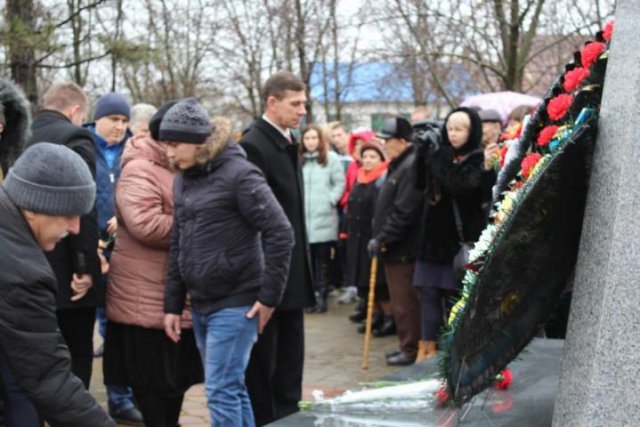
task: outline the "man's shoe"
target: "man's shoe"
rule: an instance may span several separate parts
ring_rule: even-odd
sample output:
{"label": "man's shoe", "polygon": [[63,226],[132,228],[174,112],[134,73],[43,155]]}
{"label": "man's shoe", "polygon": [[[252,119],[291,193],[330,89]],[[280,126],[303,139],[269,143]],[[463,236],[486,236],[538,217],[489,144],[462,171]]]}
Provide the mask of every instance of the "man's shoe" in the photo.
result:
{"label": "man's shoe", "polygon": [[399,354],[391,357],[387,359],[387,365],[392,366],[405,366],[414,364],[415,358],[411,358],[402,353]]}
{"label": "man's shoe", "polygon": [[141,412],[136,408],[134,407],[120,412],[114,413],[110,413],[110,415],[117,424],[127,425],[134,426],[140,426],[144,427],[144,422]]}
{"label": "man's shoe", "polygon": [[401,354],[401,349],[399,348],[395,348],[397,349],[393,349],[386,352],[385,355],[386,359],[388,359],[394,356]]}

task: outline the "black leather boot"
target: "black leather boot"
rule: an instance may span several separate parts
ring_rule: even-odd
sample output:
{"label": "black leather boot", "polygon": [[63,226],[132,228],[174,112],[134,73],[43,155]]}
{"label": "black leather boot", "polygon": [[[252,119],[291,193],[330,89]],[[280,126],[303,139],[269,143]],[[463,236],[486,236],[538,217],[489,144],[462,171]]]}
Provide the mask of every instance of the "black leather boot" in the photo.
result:
{"label": "black leather boot", "polygon": [[357,323],[361,322],[366,319],[367,311],[366,302],[362,299],[358,301],[357,305],[353,314],[349,316],[349,320],[355,323]]}
{"label": "black leather boot", "polygon": [[315,294],[316,298],[316,302],[315,313],[326,313],[328,308],[327,304],[328,292],[329,266],[329,260],[324,260],[319,263],[319,276],[317,281],[315,284],[316,291]]}
{"label": "black leather boot", "polygon": [[373,337],[382,337],[392,335],[394,335],[396,332],[395,322],[393,316],[385,316],[383,321],[380,327],[373,331]]}
{"label": "black leather boot", "polygon": [[[378,312],[374,312],[372,320],[372,333],[375,337],[376,330],[383,325],[384,317]],[[357,327],[359,328],[357,329],[358,333],[364,334],[366,330],[366,324],[363,324]]]}

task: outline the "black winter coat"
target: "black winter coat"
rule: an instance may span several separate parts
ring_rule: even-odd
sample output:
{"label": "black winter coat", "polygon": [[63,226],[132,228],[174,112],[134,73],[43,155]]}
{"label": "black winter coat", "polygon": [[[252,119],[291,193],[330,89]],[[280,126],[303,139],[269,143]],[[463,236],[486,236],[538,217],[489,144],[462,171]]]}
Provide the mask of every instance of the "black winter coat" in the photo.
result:
{"label": "black winter coat", "polygon": [[[368,288],[370,283],[371,259],[366,248],[373,235],[373,216],[377,199],[384,177],[382,176],[375,181],[366,184],[356,183],[349,196],[346,214],[347,231],[348,233],[347,248],[348,284],[362,288]],[[379,263],[376,277],[376,285],[385,285],[383,264]]]}
{"label": "black winter coat", "polygon": [[416,236],[419,226],[419,219],[422,206],[422,194],[416,187],[414,162],[415,156],[415,148],[413,145],[408,148],[398,157],[390,162],[386,178],[379,195],[375,212],[373,226],[373,233],[384,249],[380,257],[385,261],[399,263],[411,263],[415,261],[415,254]]}
{"label": "black winter coat", "polygon": [[262,170],[269,186],[283,209],[293,228],[295,236],[295,244],[292,255],[288,280],[283,300],[278,308],[283,310],[298,309],[313,306],[315,302],[311,276],[309,248],[305,225],[303,187],[303,181],[297,142],[290,143],[277,129],[261,118],[253,123],[250,129],[243,137],[240,144],[247,154],[247,158]]}
{"label": "black winter coat", "polygon": [[56,279],[42,251],[38,245],[26,221],[4,190],[0,188],[0,244],[2,251],[0,261],[0,349],[17,383],[44,419],[52,426],[84,426],[89,427],[116,426],[86,389],[81,381],[72,374],[69,351],[59,330],[55,311],[57,286]]}
{"label": "black winter coat", "polygon": [[[104,302],[104,287],[100,277],[100,267],[97,255],[98,239],[97,212],[95,206],[90,213],[81,217],[79,235],[71,235],[59,242],[53,251],[46,253],[47,258],[56,276],[59,288],[57,305],[58,309],[102,306]],[[95,180],[95,143],[91,132],[81,127],[75,126],[63,115],[57,111],[43,110],[35,114],[32,126],[32,136],[28,145],[44,141],[64,145],[79,154],[88,165]],[[83,298],[75,302],[71,302],[72,293],[71,286],[72,277],[73,273],[88,274],[92,276],[93,286]]]}
{"label": "black winter coat", "polygon": [[472,153],[462,162],[453,162],[453,150],[448,146],[438,151],[431,160],[430,169],[439,187],[439,200],[431,205],[427,200],[419,235],[418,248],[418,260],[444,265],[451,265],[455,256],[459,249],[461,240],[456,227],[453,205],[453,200],[455,197],[461,217],[465,242],[475,242],[486,225],[487,218],[486,213],[483,209],[483,198],[484,194],[482,173],[483,153],[479,151]]}
{"label": "black winter coat", "polygon": [[[464,111],[470,116],[471,128],[468,142],[456,151],[450,144],[445,127],[443,131],[442,147],[434,153],[428,153],[425,147],[420,147],[416,163],[417,177],[423,178],[418,187],[425,185],[425,205],[421,221],[418,244],[418,260],[443,265],[452,265],[454,258],[460,247],[461,242],[476,242],[487,223],[487,215],[483,208],[483,202],[486,196],[487,179],[491,179],[492,174],[483,172],[484,155],[481,148],[482,124],[476,112],[465,108],[459,108],[450,112]],[[459,237],[453,207],[454,198],[458,206],[464,235]]]}
{"label": "black winter coat", "polygon": [[174,182],[174,218],[165,299],[165,313],[181,314],[184,307],[186,292],[190,294],[192,307],[199,313],[206,314],[225,308],[252,304],[257,300],[268,306],[273,307],[280,303],[288,274],[294,238],[292,228],[259,169],[246,160],[244,152],[238,145],[230,143],[204,166],[197,166],[185,171]]}

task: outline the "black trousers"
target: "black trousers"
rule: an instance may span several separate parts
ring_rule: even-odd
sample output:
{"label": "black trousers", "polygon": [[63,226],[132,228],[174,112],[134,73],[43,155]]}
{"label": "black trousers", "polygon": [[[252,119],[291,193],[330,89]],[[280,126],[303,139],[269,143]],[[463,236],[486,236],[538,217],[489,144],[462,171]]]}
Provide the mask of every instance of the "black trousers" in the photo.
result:
{"label": "black trousers", "polygon": [[145,426],[148,427],[175,427],[179,426],[178,421],[185,393],[180,391],[163,393],[152,390],[133,387],[133,393],[143,417]]}
{"label": "black trousers", "polygon": [[302,396],[302,379],[304,359],[304,317],[302,308],[293,310],[277,310],[254,346],[246,373],[245,379],[253,409],[256,425],[261,426],[269,423],[298,411],[298,404]]}
{"label": "black trousers", "polygon": [[57,310],[58,325],[61,331],[63,337],[69,348],[72,362],[72,371],[83,383],[86,388],[89,389],[92,371],[93,355],[93,334],[96,317],[96,311],[95,307],[82,307],[78,308],[69,308]]}

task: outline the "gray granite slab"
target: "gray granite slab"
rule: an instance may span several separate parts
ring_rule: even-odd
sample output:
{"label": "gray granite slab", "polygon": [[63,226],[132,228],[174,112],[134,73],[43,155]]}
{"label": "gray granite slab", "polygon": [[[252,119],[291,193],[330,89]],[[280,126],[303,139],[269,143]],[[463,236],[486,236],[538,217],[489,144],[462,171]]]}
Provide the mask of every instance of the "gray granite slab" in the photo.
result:
{"label": "gray granite slab", "polygon": [[560,385],[554,417],[554,426],[599,426],[640,425],[640,293],[640,189],[637,178],[640,155],[640,51],[637,44],[640,39],[640,0],[618,0],[614,35],[609,56],[599,123],[599,130],[583,228]]}
{"label": "gray granite slab", "polygon": [[[281,427],[330,427],[389,426],[400,427],[423,426],[501,426],[546,427],[551,425],[554,401],[556,397],[564,340],[534,339],[517,360],[510,365],[514,378],[511,389],[504,391],[499,391],[492,388],[485,391],[460,410],[443,409],[434,407],[426,411],[406,412],[381,411],[362,413],[331,413],[311,411],[301,412],[269,425]],[[393,381],[418,380],[433,377],[438,370],[434,361],[428,361],[402,370],[383,379]]]}

